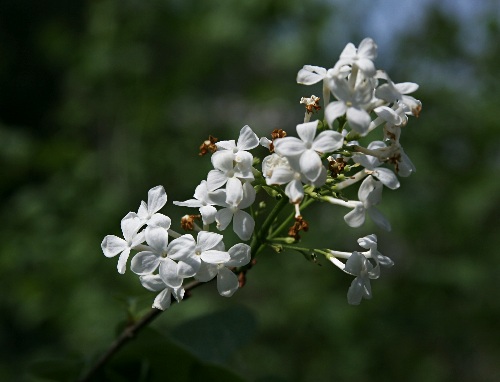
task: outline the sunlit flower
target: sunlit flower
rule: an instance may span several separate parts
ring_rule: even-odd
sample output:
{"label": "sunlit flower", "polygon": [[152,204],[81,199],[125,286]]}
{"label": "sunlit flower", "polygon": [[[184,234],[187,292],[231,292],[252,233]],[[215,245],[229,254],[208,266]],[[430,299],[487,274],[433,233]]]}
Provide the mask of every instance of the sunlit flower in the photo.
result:
{"label": "sunlit flower", "polygon": [[121,238],[114,235],[108,235],[102,240],[101,247],[106,257],[113,257],[120,254],[117,267],[119,273],[125,273],[126,265],[131,249],[135,248],[144,242],[144,232],[137,233],[144,223],[135,213],[129,212],[121,221],[121,227],[124,239]]}
{"label": "sunlit flower", "polygon": [[344,138],[339,132],[329,130],[321,132],[317,137],[316,134],[318,121],[314,121],[297,125],[297,132],[300,138],[292,137],[286,137],[278,139],[274,142],[275,152],[282,156],[297,159],[300,168],[300,172],[310,181],[314,182],[319,178],[322,172],[323,165],[320,157],[318,153],[330,153],[342,147]]}

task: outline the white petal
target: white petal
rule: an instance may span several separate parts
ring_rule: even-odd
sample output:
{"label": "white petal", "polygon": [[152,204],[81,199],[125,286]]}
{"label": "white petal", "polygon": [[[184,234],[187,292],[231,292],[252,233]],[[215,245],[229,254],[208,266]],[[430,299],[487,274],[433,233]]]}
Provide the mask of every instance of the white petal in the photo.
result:
{"label": "white petal", "polygon": [[[201,201],[199,200],[194,199],[190,199],[182,202],[180,201],[174,201],[173,204],[179,206],[194,207],[192,208],[200,207],[203,205]],[[215,171],[217,171],[216,169]]]}
{"label": "white petal", "polygon": [[228,262],[230,260],[230,256],[228,252],[213,250],[209,250],[202,252],[201,257],[202,260],[207,263],[212,264],[220,264]]}
{"label": "white petal", "polygon": [[197,273],[194,277],[197,280],[203,282],[207,282],[214,278],[217,274],[218,268],[216,265],[209,264],[202,262],[199,269]]}
{"label": "white petal", "polygon": [[296,137],[285,137],[274,140],[274,144],[275,152],[282,156],[293,156],[300,155],[305,149],[304,142]]}
{"label": "white petal", "polygon": [[243,185],[243,197],[240,203],[239,204],[239,209],[243,209],[247,208],[253,204],[255,200],[256,194],[256,192],[254,188],[250,182],[246,181]]}
{"label": "white petal", "polygon": [[203,224],[206,225],[211,224],[215,221],[215,217],[217,210],[215,207],[211,206],[202,206],[204,207],[200,207],[199,211],[202,216]]}
{"label": "white petal", "polygon": [[179,302],[184,298],[185,292],[184,288],[180,287],[181,288],[175,288],[172,290],[172,294],[177,301]]}
{"label": "white petal", "polygon": [[393,125],[399,125],[403,122],[399,114],[391,108],[390,108],[386,106],[382,106],[374,109],[374,111],[376,114],[387,122]]}
{"label": "white petal", "polygon": [[259,144],[259,140],[257,136],[247,124],[246,126],[245,126],[241,129],[237,145],[238,149],[243,150],[249,150],[254,148],[258,146]]}
{"label": "white petal", "polygon": [[239,151],[234,157],[234,161],[236,162],[238,167],[237,169],[241,172],[246,172],[250,170],[253,163],[253,155],[250,153],[246,151]]}
{"label": "white petal", "polygon": [[146,241],[150,247],[152,247],[159,255],[166,253],[168,244],[168,232],[164,228],[158,227],[147,227],[145,237],[146,237]]}
{"label": "white petal", "polygon": [[196,243],[192,235],[190,234],[186,234],[175,239],[169,244],[167,249],[168,257],[174,260],[184,259],[194,254]]}
{"label": "white petal", "polygon": [[[133,249],[138,249],[136,248],[142,245],[142,244],[145,240],[145,231],[143,230],[133,237],[132,242],[129,246]],[[146,229],[147,230],[149,227],[146,228]]]}
{"label": "white petal", "polygon": [[137,213],[138,217],[142,220],[146,220],[148,217],[147,204],[143,201],[141,201],[141,203]]}
{"label": "white petal", "polygon": [[365,219],[365,209],[361,203],[360,203],[356,205],[356,206],[353,210],[344,216],[344,219],[349,226],[355,228],[360,226],[364,223]]}
{"label": "white petal", "polygon": [[356,60],[355,64],[357,65],[360,70],[364,72],[366,76],[371,77],[375,75],[376,71],[376,69],[374,63],[369,59],[363,58],[359,58],[361,59]]}
{"label": "white petal", "polygon": [[369,208],[371,206],[379,204],[381,200],[383,187],[381,182],[376,180],[372,176],[368,176],[368,177],[364,179],[359,188],[358,193],[358,198],[363,204],[365,208]]}
{"label": "white petal", "polygon": [[168,286],[172,288],[177,288],[181,286],[183,279],[179,277],[177,271],[178,267],[176,263],[172,260],[168,258],[163,258],[160,264],[159,270],[159,274],[164,283]]}
{"label": "white petal", "polygon": [[347,109],[347,107],[344,102],[338,101],[334,101],[327,105],[325,109],[325,118],[330,127],[332,126],[334,121],[339,117],[345,114]]}
{"label": "white petal", "polygon": [[233,217],[233,212],[228,208],[224,208],[218,211],[217,212],[215,217],[217,224],[217,228],[220,230],[225,230],[230,223]]}
{"label": "white petal", "polygon": [[133,213],[134,212],[129,212],[121,221],[121,227],[125,240],[128,241],[132,238],[143,225],[144,224],[140,219],[137,214]]}
{"label": "white petal", "polygon": [[233,161],[234,155],[232,151],[226,150],[222,150],[224,151],[218,151],[213,154],[211,158],[212,163],[215,169],[221,170],[221,171],[225,172],[229,171],[233,169]]}
{"label": "white petal", "polygon": [[370,234],[366,236],[358,239],[357,241],[359,245],[363,248],[368,249],[376,249],[377,247],[377,236],[374,234]]}
{"label": "white petal", "polygon": [[151,215],[158,211],[166,204],[167,200],[167,195],[165,191],[163,186],[157,186],[149,190],[148,195],[148,211],[149,215]]}
{"label": "white petal", "polygon": [[348,303],[352,305],[359,305],[363,297],[366,296],[365,298],[371,298],[371,292],[369,279],[367,279],[368,290],[365,284],[363,279],[357,276],[352,282],[347,294]]}
{"label": "white petal", "polygon": [[194,195],[194,198],[202,202],[206,202],[206,204],[210,200],[208,196],[207,182],[203,179],[200,184],[196,187]]}
{"label": "white petal", "polygon": [[224,189],[220,189],[209,193],[209,197],[213,203],[215,205],[220,206],[227,207],[227,203],[225,202],[226,198],[226,190]]}
{"label": "white petal", "polygon": [[364,38],[360,43],[357,51],[357,55],[360,57],[369,58],[367,59],[374,60],[377,56],[377,46],[373,39],[369,38]]}
{"label": "white petal", "polygon": [[224,141],[220,141],[216,143],[216,145],[219,149],[228,150],[232,150],[237,147],[236,146],[235,140],[228,140]]}
{"label": "white petal", "polygon": [[152,227],[153,226],[160,227],[166,230],[170,229],[171,223],[171,219],[167,216],[160,213],[155,213],[148,222],[148,226]]}
{"label": "white petal", "polygon": [[367,211],[372,220],[381,228],[387,231],[391,231],[391,227],[390,223],[386,217],[376,208],[374,207],[370,207]]}
{"label": "white petal", "polygon": [[397,177],[393,171],[386,168],[378,167],[374,170],[373,176],[374,176],[379,180],[387,187],[394,190],[400,187],[400,183]]}
{"label": "white petal", "polygon": [[301,140],[306,143],[311,143],[313,142],[316,135],[318,123],[319,122],[317,119],[316,121],[300,124],[296,126],[297,133]]}
{"label": "white petal", "polygon": [[311,85],[316,83],[320,81],[325,77],[327,72],[325,68],[320,67],[316,66],[306,65],[298,72],[296,80],[298,84]]}
{"label": "white petal", "polygon": [[197,239],[197,250],[201,251],[201,252],[212,249],[216,246],[222,241],[223,237],[222,235],[216,233],[204,231],[200,231],[198,234]]}
{"label": "white petal", "polygon": [[274,169],[273,170],[272,175],[267,180],[266,178],[266,183],[270,185],[274,184],[279,185],[287,183],[291,181],[294,177],[295,172],[289,168],[285,167],[278,167]]}
{"label": "white petal", "polygon": [[226,203],[230,206],[236,206],[240,203],[243,198],[243,188],[242,184],[240,180],[236,178],[229,178],[227,182],[226,189]]}
{"label": "white petal", "polygon": [[167,287],[167,288],[163,289],[156,297],[153,303],[152,307],[161,310],[166,310],[171,304],[171,289]]}
{"label": "white petal", "polygon": [[103,240],[101,244],[102,251],[106,257],[113,257],[122,252],[128,246],[127,242],[123,239],[114,235],[107,235]]}
{"label": "white petal", "polygon": [[362,166],[366,168],[368,170],[372,170],[378,165],[382,163],[376,158],[376,157],[359,153],[352,155],[352,158],[354,162],[358,163]]}
{"label": "white petal", "polygon": [[344,139],[343,135],[335,131],[327,130],[319,134],[314,141],[312,148],[316,151],[323,153],[331,152],[338,149],[342,147]]}
{"label": "white petal", "polygon": [[321,170],[319,175],[317,179],[313,181],[310,182],[310,184],[317,188],[319,188],[326,184],[327,176],[327,172],[326,168],[322,165],[320,170]]}
{"label": "white petal", "polygon": [[249,245],[242,243],[238,243],[230,248],[228,251],[231,259],[224,264],[228,267],[238,267],[246,265],[250,262],[251,258],[251,248]]}
{"label": "white petal", "polygon": [[386,101],[389,102],[393,102],[400,97],[400,96],[394,87],[393,87],[388,84],[383,84],[376,89],[375,94],[376,97]]}
{"label": "white petal", "polygon": [[366,110],[359,108],[351,107],[347,109],[347,116],[348,122],[352,129],[362,135],[364,135],[367,133],[371,120],[370,116]]}
{"label": "white petal", "polygon": [[231,297],[235,293],[238,288],[239,284],[237,276],[231,271],[225,267],[223,267],[218,270],[217,279],[217,288],[221,296],[226,297]]}
{"label": "white petal", "polygon": [[344,269],[344,271],[352,275],[359,276],[365,269],[366,271],[366,261],[367,263],[366,257],[362,254],[356,251],[354,251],[351,255],[346,262]]}
{"label": "white petal", "polygon": [[130,248],[126,248],[121,254],[119,257],[118,263],[117,265],[117,269],[120,274],[124,274],[126,269],[126,265],[128,258],[130,254]]}
{"label": "white petal", "polygon": [[405,82],[403,83],[399,83],[394,85],[394,86],[399,93],[404,94],[408,94],[416,91],[417,89],[418,91],[419,86],[418,84],[410,82]]}
{"label": "white petal", "polygon": [[343,50],[340,55],[340,58],[351,58],[355,56],[357,51],[356,47],[355,46],[353,43],[348,43]]}
{"label": "white petal", "polygon": [[164,290],[166,286],[159,275],[144,275],[139,278],[142,285],[147,289],[151,291],[159,291]]}
{"label": "white petal", "polygon": [[294,179],[290,183],[289,182],[285,188],[285,193],[288,197],[289,198],[291,203],[297,203],[301,202],[304,196],[304,189],[301,181],[299,180]]}
{"label": "white petal", "polygon": [[149,274],[155,271],[159,265],[161,261],[161,257],[154,253],[149,251],[143,251],[138,253],[133,257],[131,261],[131,265],[130,269],[135,273],[139,275],[144,275]]}
{"label": "white petal", "polygon": [[234,214],[233,221],[233,229],[240,239],[245,241],[250,239],[252,235],[254,230],[255,222],[253,218],[249,214],[244,211],[239,210]]}
{"label": "white petal", "polygon": [[313,181],[317,179],[320,174],[322,165],[321,160],[318,154],[313,150],[307,150],[300,156],[300,165],[301,171],[308,180]]}
{"label": "white petal", "polygon": [[195,255],[194,256],[186,257],[178,261],[177,270],[179,277],[184,278],[192,277],[197,273],[199,269],[201,264],[201,260],[199,256]]}
{"label": "white petal", "polygon": [[207,184],[209,191],[213,191],[224,185],[227,181],[227,177],[225,173],[219,170],[212,170],[208,172],[207,180]]}

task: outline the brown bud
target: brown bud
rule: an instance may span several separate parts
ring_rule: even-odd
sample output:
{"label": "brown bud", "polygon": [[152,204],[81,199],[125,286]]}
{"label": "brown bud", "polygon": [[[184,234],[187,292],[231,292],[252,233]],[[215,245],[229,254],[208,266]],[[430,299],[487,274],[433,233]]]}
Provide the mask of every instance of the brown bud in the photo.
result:
{"label": "brown bud", "polygon": [[209,152],[213,153],[217,151],[217,147],[215,144],[218,140],[218,139],[210,135],[209,134],[209,138],[202,143],[199,148],[200,151],[199,154],[201,157]]}

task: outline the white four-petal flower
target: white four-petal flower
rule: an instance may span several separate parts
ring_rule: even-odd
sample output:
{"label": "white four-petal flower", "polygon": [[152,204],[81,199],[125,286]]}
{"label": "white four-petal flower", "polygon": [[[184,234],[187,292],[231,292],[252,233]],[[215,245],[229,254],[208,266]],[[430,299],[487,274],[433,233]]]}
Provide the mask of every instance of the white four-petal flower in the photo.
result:
{"label": "white four-petal flower", "polygon": [[144,240],[144,232],[137,232],[144,224],[136,213],[130,212],[121,221],[121,227],[124,239],[121,238],[114,235],[108,235],[102,240],[101,247],[106,257],[113,257],[120,254],[117,267],[119,273],[123,274],[126,269],[126,263],[130,254],[130,250],[140,245]]}
{"label": "white four-petal flower", "polygon": [[217,287],[220,295],[226,297],[232,296],[238,288],[239,284],[237,276],[227,267],[240,267],[248,264],[251,258],[250,247],[251,246],[241,243],[235,245],[228,250],[229,260],[216,265],[203,262],[198,272],[194,277],[199,281],[206,282],[212,279],[217,275]]}
{"label": "white four-petal flower", "polygon": [[297,125],[297,133],[300,138],[290,137],[279,138],[274,141],[275,152],[280,155],[291,158],[297,158],[299,163],[301,173],[311,182],[315,181],[321,176],[323,166],[320,157],[318,153],[328,153],[333,151],[342,147],[344,138],[341,134],[335,131],[329,130],[322,132],[316,137],[317,126],[319,121],[315,121]]}

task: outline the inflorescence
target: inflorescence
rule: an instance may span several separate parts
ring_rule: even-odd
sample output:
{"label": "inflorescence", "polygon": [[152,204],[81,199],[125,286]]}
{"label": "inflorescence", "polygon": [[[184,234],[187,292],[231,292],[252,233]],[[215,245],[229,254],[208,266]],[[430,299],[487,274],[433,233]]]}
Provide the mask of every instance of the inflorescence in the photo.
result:
{"label": "inflorescence", "polygon": [[[377,70],[373,62],[377,54],[377,46],[371,38],[365,38],[356,49],[351,42],[344,48],[337,63],[330,69],[306,65],[298,72],[297,83],[307,85],[322,83],[323,108],[318,96],[303,97],[299,103],[305,105],[304,121],[296,126],[297,138],[282,130],[274,130],[269,138],[259,138],[248,125],[243,127],[237,140],[220,141],[211,136],[200,145],[200,155],[211,154],[212,169],[196,188],[193,199],[173,202],[175,206],[197,208],[199,213],[182,217],[182,228],[193,233],[181,234],[171,229],[171,219],[159,212],[167,203],[167,195],[162,185],[149,189],[147,203],[142,201],[137,212],[129,212],[121,221],[123,238],[112,235],[105,236],[101,246],[106,257],[118,256],[118,272],[124,274],[131,252],[135,253],[130,262],[130,270],[137,274],[144,288],[158,293],[153,304],[154,308],[164,310],[171,304],[171,295],[180,302],[184,295],[184,280],[191,278],[203,283],[216,278],[218,291],[222,296],[231,297],[244,282],[246,273],[258,252],[267,247],[278,251],[292,249],[309,254],[314,258],[323,256],[340,269],[354,277],[347,295],[349,304],[359,304],[363,298],[372,298],[370,280],[380,277],[380,268],[393,266],[393,261],[378,251],[376,234],[371,234],[357,240],[363,251],[343,252],[330,249],[303,248],[296,245],[309,226],[301,211],[314,202],[325,202],[349,209],[343,218],[349,227],[360,227],[367,215],[382,229],[390,231],[390,222],[376,207],[381,201],[384,186],[392,190],[400,187],[398,177],[407,177],[416,169],[403,150],[400,140],[402,130],[407,124],[409,116],[419,117],[421,102],[409,95],[418,89],[418,84],[408,82],[395,84],[384,71]],[[210,230],[225,231],[230,225],[240,241],[226,250],[223,235]],[[357,200],[348,200],[342,194],[342,189],[359,184]],[[262,161],[249,152],[261,145],[270,151]],[[366,142],[369,134],[379,127],[379,140],[373,140],[364,147],[357,140]],[[292,205],[290,218],[281,218],[280,212]],[[267,197],[266,201],[255,203],[257,192]],[[324,110],[323,119],[310,120]],[[256,215],[265,217],[256,226]]]}

